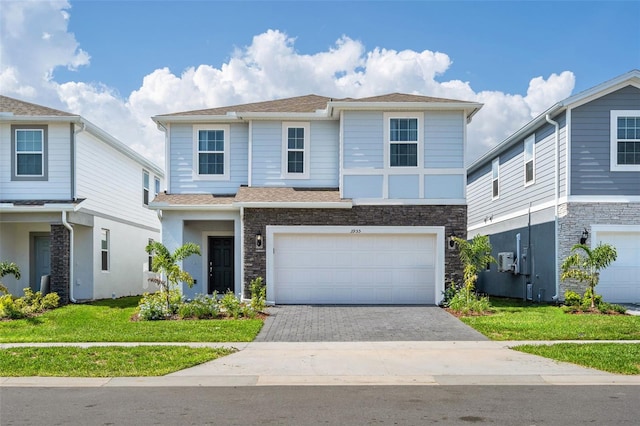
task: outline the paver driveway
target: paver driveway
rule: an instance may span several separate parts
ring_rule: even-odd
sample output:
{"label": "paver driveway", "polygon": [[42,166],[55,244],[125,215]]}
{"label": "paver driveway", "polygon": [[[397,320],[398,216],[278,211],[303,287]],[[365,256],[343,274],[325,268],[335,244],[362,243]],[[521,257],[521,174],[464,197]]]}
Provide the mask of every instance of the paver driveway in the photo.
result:
{"label": "paver driveway", "polygon": [[489,340],[487,338],[437,306],[377,306],[311,305],[281,305],[269,308],[270,315],[266,320],[263,328],[255,340],[257,342],[296,342],[349,341],[353,342],[370,341],[467,341]]}

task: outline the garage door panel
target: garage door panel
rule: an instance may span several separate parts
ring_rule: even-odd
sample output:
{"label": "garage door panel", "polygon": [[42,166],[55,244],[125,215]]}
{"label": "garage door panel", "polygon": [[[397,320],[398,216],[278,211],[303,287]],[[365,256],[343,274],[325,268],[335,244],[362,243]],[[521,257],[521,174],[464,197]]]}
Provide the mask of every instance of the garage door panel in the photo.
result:
{"label": "garage door panel", "polygon": [[616,248],[617,254],[617,259],[608,267],[601,272],[600,277],[600,281],[596,289],[597,292],[602,295],[605,301],[613,303],[636,303],[640,302],[640,232],[605,232],[601,231],[597,233],[597,241],[600,242],[610,244]]}
{"label": "garage door panel", "polygon": [[417,235],[411,234],[277,234],[274,238],[274,287],[276,303],[376,304],[416,304],[435,303],[435,236],[426,234]]}

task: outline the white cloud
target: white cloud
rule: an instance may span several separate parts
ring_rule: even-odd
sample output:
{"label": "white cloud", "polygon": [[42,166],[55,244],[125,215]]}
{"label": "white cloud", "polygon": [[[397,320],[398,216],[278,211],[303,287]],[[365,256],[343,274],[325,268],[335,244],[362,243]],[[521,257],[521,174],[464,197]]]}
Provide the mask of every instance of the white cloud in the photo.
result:
{"label": "white cloud", "polygon": [[[125,99],[118,97],[117,90],[98,83],[72,82],[60,84],[50,78],[55,67],[76,68],[89,65],[89,55],[81,49],[73,34],[68,32],[67,25],[71,13],[67,1],[3,2],[0,36],[0,86],[5,94],[80,114],[159,164],[163,164],[164,137],[149,118],[157,114],[272,99],[312,93],[335,97],[359,97],[394,92],[401,92],[481,102],[486,106],[475,116],[468,133],[468,158],[473,160],[554,103],[570,95],[575,83],[574,75],[569,71],[531,79],[525,96],[494,91],[475,92],[470,83],[457,80],[442,81],[453,61],[446,53],[408,50],[399,51],[378,47],[368,51],[363,43],[344,35],[326,50],[311,54],[301,54],[295,50],[295,39],[278,30],[270,30],[254,36],[250,45],[235,49],[227,62],[216,65],[204,64],[184,70],[179,76],[167,68],[152,70],[142,79],[142,85]],[[38,28],[37,33],[29,33],[29,28]]]}

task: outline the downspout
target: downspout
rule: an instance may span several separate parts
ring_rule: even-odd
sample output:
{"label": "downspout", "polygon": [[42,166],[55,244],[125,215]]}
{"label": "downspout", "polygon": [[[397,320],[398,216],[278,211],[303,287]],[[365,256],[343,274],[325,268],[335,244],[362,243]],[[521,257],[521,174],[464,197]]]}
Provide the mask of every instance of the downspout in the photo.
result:
{"label": "downspout", "polygon": [[67,218],[66,211],[62,211],[62,224],[68,229],[70,234],[69,255],[69,261],[70,265],[69,272],[69,300],[73,303],[77,303],[77,300],[73,297],[74,279],[74,231],[72,226],[68,223]]}
{"label": "downspout", "polygon": [[555,127],[554,144],[555,145],[554,166],[555,177],[554,182],[554,235],[555,253],[554,260],[555,282],[555,294],[551,299],[556,302],[559,298],[559,272],[558,257],[559,251],[558,220],[559,189],[559,154],[559,123],[551,119],[549,113],[545,117],[547,122]]}

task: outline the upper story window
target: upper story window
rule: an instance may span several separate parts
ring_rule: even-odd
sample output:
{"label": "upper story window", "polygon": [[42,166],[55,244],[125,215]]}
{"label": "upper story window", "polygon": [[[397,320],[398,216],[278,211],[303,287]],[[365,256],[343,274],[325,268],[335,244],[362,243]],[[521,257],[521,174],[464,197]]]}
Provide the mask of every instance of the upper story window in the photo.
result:
{"label": "upper story window", "polygon": [[143,171],[143,203],[145,206],[149,204],[150,180],[150,177],[148,172],[147,171]]}
{"label": "upper story window", "polygon": [[109,238],[109,229],[101,229],[101,271],[109,271],[109,247],[110,243]]}
{"label": "upper story window", "polygon": [[535,135],[532,135],[525,139],[524,144],[524,170],[525,186],[535,183]]}
{"label": "upper story window", "polygon": [[492,161],[492,199],[497,199],[499,196],[499,158],[497,158]]}
{"label": "upper story window", "polygon": [[610,166],[612,171],[640,171],[640,111],[635,110],[613,110],[611,114],[611,162]]}
{"label": "upper story window", "polygon": [[11,125],[12,149],[12,157],[11,161],[12,173],[12,180],[47,180],[47,126],[39,126],[27,125],[23,126],[15,125]]}
{"label": "upper story window", "polygon": [[229,180],[229,145],[230,127],[227,125],[206,125],[204,126],[194,126],[194,150],[195,156],[194,160],[195,178],[201,179],[220,180]]}
{"label": "upper story window", "polygon": [[282,127],[283,141],[283,145],[282,149],[283,155],[282,161],[283,167],[282,173],[285,178],[309,178],[309,172],[310,123],[283,122]]}
{"label": "upper story window", "polygon": [[157,196],[160,192],[160,179],[159,179],[156,177],[154,177],[154,196]]}
{"label": "upper story window", "polygon": [[390,118],[389,125],[389,143],[390,167],[416,167],[418,164],[418,118]]}

